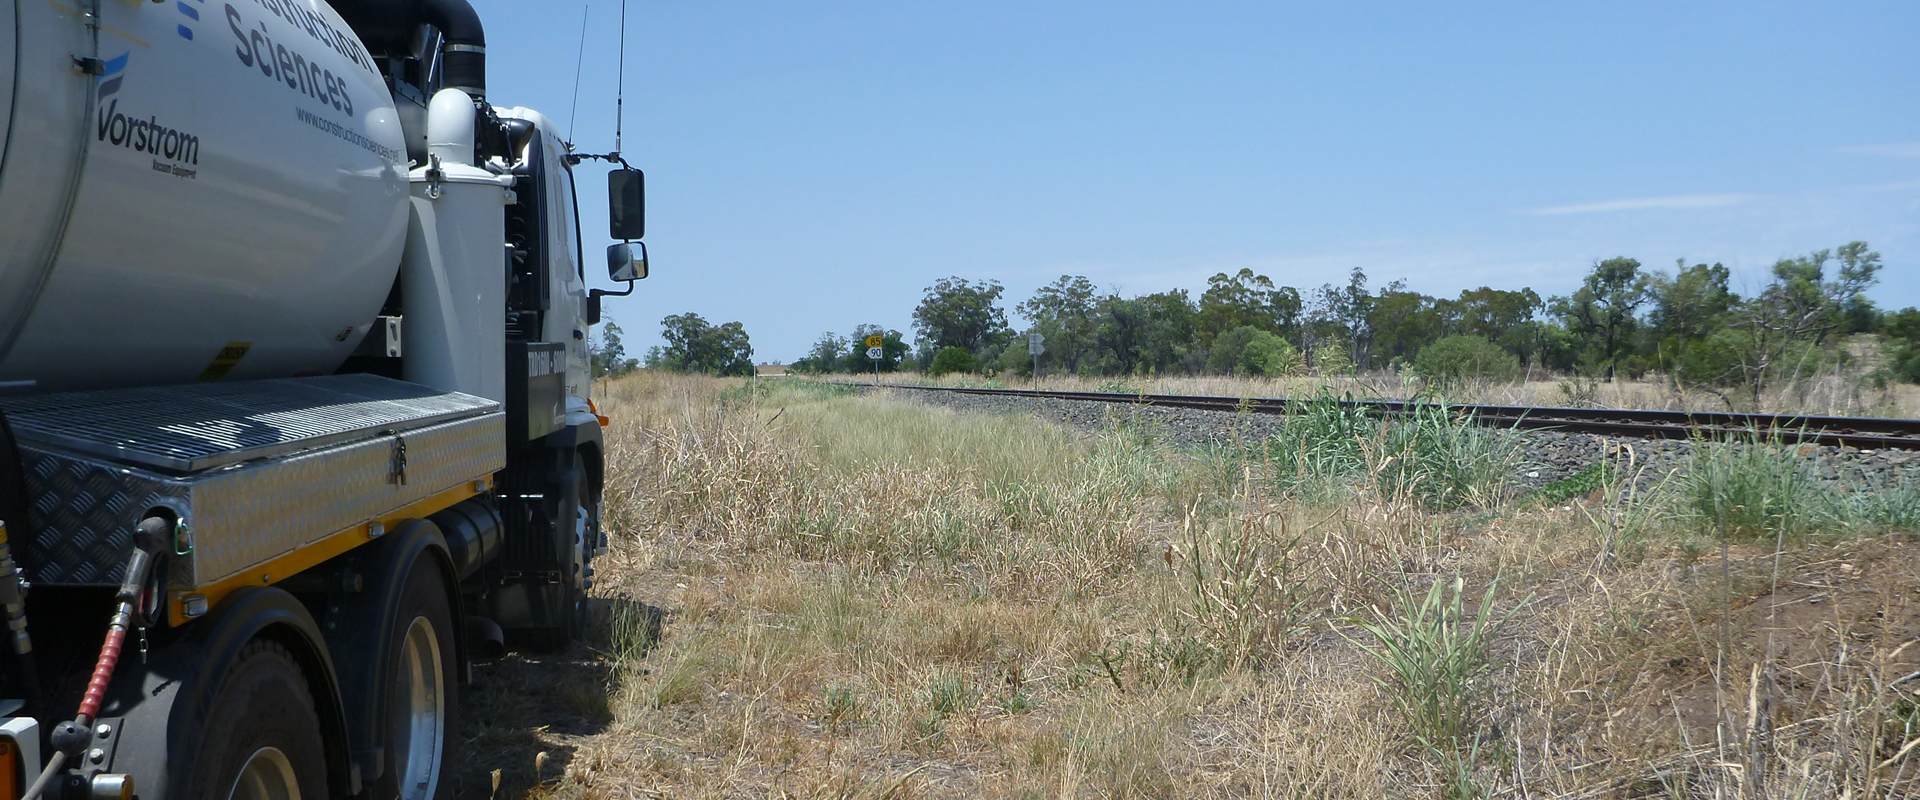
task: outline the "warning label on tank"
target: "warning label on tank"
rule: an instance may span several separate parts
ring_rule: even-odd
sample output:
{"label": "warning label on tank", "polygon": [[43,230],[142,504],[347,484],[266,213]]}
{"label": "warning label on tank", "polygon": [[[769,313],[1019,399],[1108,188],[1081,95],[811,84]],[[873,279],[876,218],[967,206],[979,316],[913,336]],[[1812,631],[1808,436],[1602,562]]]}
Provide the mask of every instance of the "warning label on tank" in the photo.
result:
{"label": "warning label on tank", "polygon": [[218,380],[228,375],[250,349],[252,342],[228,342],[198,377],[199,381]]}

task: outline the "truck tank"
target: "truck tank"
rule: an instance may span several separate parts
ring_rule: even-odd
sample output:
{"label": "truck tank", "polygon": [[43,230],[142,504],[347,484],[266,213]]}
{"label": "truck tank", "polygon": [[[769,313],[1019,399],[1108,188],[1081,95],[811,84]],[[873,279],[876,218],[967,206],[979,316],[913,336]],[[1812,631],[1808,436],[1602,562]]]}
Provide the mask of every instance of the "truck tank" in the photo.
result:
{"label": "truck tank", "polygon": [[40,391],[324,374],[336,369],[367,333],[394,283],[407,230],[409,167],[402,130],[388,89],[357,35],[321,0],[143,3],[104,0],[14,0],[0,18],[0,100],[0,208],[0,391]]}

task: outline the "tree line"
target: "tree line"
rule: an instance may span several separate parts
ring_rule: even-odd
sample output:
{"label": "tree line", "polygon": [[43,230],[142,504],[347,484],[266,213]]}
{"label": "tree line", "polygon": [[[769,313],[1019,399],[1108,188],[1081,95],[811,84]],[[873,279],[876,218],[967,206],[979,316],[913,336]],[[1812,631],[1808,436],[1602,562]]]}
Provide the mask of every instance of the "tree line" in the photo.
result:
{"label": "tree line", "polygon": [[[1883,311],[1867,296],[1883,266],[1880,254],[1857,242],[1775,262],[1764,285],[1744,296],[1730,285],[1730,271],[1721,264],[1677,262],[1672,270],[1647,269],[1635,258],[1617,257],[1593,263],[1573,293],[1545,298],[1531,289],[1475,288],[1447,298],[1410,291],[1401,280],[1370,289],[1368,275],[1355,267],[1344,282],[1303,291],[1247,269],[1214,275],[1196,299],[1185,288],[1135,296],[1099,291],[1087,277],[1065,274],[1013,308],[1029,325],[1017,331],[1008,321],[1001,283],[952,277],[932,284],[913,313],[915,346],[909,349],[900,332],[864,323],[849,336],[825,333],[793,368],[805,372],[862,372],[875,368],[861,340],[871,333],[886,337],[881,371],[915,368],[935,373],[957,371],[1027,377],[1034,368],[1023,334],[1045,336],[1040,370],[1093,376],[1202,373],[1258,375],[1403,370],[1436,382],[1471,377],[1509,379],[1553,373],[1611,381],[1654,373],[1679,386],[1758,400],[1765,388],[1850,363],[1882,380],[1920,381],[1920,310]],[[1883,335],[1883,364],[1861,364],[1843,342],[1862,332]]]}
{"label": "tree line", "polygon": [[716,326],[697,314],[689,312],[666,317],[662,321],[662,336],[666,344],[649,348],[643,360],[627,357],[622,338],[624,332],[615,321],[608,320],[597,330],[590,358],[592,375],[606,377],[616,377],[643,367],[673,372],[750,377],[756,373],[749,336],[740,322],[729,322]]}

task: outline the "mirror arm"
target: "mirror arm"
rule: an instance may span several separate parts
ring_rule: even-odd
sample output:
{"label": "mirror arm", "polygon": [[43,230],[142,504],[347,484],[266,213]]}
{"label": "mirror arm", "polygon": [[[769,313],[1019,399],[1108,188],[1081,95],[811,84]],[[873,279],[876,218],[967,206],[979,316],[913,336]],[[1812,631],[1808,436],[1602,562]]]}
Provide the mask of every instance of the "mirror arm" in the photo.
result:
{"label": "mirror arm", "polygon": [[599,160],[611,163],[617,162],[622,169],[634,169],[618,151],[605,154],[569,153],[561,157],[569,166],[576,165],[584,161],[593,160]]}
{"label": "mirror arm", "polygon": [[590,296],[595,297],[603,297],[607,296],[622,297],[627,296],[632,294],[635,288],[635,281],[625,281],[626,289],[623,291],[617,291],[598,289],[590,289]]}

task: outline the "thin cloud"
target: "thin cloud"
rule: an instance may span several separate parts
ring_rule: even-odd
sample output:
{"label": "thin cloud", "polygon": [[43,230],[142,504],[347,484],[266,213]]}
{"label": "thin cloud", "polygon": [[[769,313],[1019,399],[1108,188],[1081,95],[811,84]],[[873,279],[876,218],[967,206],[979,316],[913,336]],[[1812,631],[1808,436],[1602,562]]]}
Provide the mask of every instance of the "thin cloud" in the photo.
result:
{"label": "thin cloud", "polygon": [[1887,143],[1848,145],[1836,148],[1834,152],[1856,155],[1863,155],[1900,158],[1920,158],[1920,142],[1906,142],[1902,143]]}
{"label": "thin cloud", "polygon": [[1555,215],[1597,213],[1619,211],[1659,209],[1696,209],[1728,206],[1744,202],[1753,197],[1747,194],[1728,193],[1724,194],[1695,194],[1626,199],[1593,203],[1558,206],[1529,210],[1522,212],[1534,215]]}

